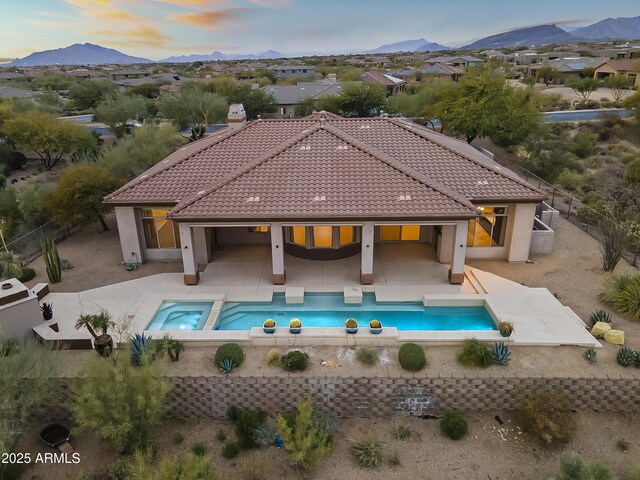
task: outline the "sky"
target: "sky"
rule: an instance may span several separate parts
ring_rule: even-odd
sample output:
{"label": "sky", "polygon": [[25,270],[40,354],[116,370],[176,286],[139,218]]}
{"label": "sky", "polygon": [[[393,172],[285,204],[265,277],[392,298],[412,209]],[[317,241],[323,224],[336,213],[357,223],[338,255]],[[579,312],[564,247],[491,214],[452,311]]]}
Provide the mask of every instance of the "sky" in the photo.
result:
{"label": "sky", "polygon": [[89,42],[116,49],[128,54],[156,60],[173,55],[210,53],[216,50],[226,53],[256,53],[271,49],[290,55],[313,53],[335,53],[371,49],[383,44],[410,39],[421,38],[447,45],[460,45],[475,39],[516,28],[549,23],[568,26],[589,24],[608,17],[627,17],[640,15],[638,0],[619,0],[610,3],[599,0],[539,0],[535,1],[505,0],[189,0],[0,0],[0,59],[23,57],[35,51],[66,47],[71,44]]}

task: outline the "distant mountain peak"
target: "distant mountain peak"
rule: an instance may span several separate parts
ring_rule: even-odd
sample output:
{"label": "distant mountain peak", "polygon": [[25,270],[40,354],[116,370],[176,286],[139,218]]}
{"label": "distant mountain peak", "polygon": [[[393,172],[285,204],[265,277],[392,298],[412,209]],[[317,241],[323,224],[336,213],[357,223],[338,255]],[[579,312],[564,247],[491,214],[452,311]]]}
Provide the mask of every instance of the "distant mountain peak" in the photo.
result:
{"label": "distant mountain peak", "polygon": [[543,45],[557,43],[569,43],[575,41],[574,36],[553,24],[542,25],[512,30],[483,38],[463,47],[465,49],[486,49],[521,46]]}
{"label": "distant mountain peak", "polygon": [[124,64],[147,63],[152,62],[144,58],[130,56],[116,50],[89,43],[80,44],[80,42],[66,47],[38,52],[35,52],[21,59],[17,59],[5,66],[41,66],[64,65],[87,65],[110,64]]}
{"label": "distant mountain peak", "polygon": [[434,42],[430,42],[423,38],[417,39],[405,40],[383,45],[371,50],[363,52],[369,54],[405,52],[413,52],[434,51],[445,50],[449,48]]}
{"label": "distant mountain peak", "polygon": [[608,18],[587,26],[575,29],[571,33],[578,38],[588,40],[617,40],[615,39],[627,40],[640,39],[640,16],[635,17],[626,17]]}

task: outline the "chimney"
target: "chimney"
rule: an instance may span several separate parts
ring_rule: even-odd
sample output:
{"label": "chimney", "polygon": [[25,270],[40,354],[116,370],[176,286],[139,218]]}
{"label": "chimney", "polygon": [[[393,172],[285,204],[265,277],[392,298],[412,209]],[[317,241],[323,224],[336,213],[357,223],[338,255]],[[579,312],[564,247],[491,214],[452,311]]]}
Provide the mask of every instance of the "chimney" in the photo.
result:
{"label": "chimney", "polygon": [[242,104],[233,104],[229,106],[228,121],[228,128],[235,131],[239,129],[246,124],[246,114],[244,108]]}
{"label": "chimney", "polygon": [[327,79],[334,82],[337,82],[337,74],[335,73],[330,73],[327,75]]}

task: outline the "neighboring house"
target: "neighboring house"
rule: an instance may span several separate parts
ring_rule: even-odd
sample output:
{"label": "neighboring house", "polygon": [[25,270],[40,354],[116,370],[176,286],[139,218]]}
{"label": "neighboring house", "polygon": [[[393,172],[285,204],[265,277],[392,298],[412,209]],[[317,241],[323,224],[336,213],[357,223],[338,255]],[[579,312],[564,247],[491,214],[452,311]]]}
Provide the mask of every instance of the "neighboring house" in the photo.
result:
{"label": "neighboring house", "polygon": [[579,54],[575,52],[563,52],[557,51],[541,53],[534,51],[523,50],[525,51],[519,51],[505,57],[506,61],[513,63],[518,66],[526,66],[538,64],[554,60],[569,58],[580,58]]}
{"label": "neighboring house", "polygon": [[247,123],[242,105],[231,105],[228,128],[185,146],[105,198],[105,203],[114,206],[124,261],[128,263],[173,259],[183,260],[184,282],[190,286],[199,282],[199,269],[215,259],[215,251],[227,245],[260,244],[271,245],[272,283],[285,284],[288,256],[327,261],[360,255],[360,283],[371,284],[374,278],[374,251],[387,241],[407,246],[410,252],[412,242],[431,245],[438,262],[449,264],[449,279],[452,284],[463,283],[465,259],[502,259],[511,262],[526,262],[529,258],[536,208],[546,197],[545,193],[533,187],[468,144],[399,118],[344,118],[323,111],[295,120],[258,120]]}
{"label": "neighboring house", "polygon": [[[562,84],[570,79],[583,77],[586,69],[596,69],[606,61],[600,57],[578,57],[576,58],[569,58],[554,60],[535,65],[530,65],[527,70],[527,76],[537,77],[537,71],[543,66],[549,65],[555,69],[558,73],[558,77],[554,79],[553,83],[558,84]],[[543,82],[544,78],[539,78],[537,82]]]}
{"label": "neighboring house", "polygon": [[481,66],[485,62],[482,59],[467,55],[462,55],[460,56],[440,56],[429,59],[425,62],[429,65],[434,65],[439,63],[462,69],[466,71],[468,68],[472,68]]}
{"label": "neighboring house", "polygon": [[105,77],[105,74],[101,72],[96,70],[80,69],[77,69],[66,72],[66,75],[73,76],[79,78],[88,79],[101,78]]}
{"label": "neighboring house", "polygon": [[0,72],[0,80],[8,81],[11,82],[18,79],[25,78],[25,75],[21,73],[15,72]]}
{"label": "neighboring house", "polygon": [[315,76],[316,72],[314,66],[300,65],[280,65],[278,66],[271,67],[271,70],[275,73],[277,78],[286,78],[294,76],[299,77],[311,77]]}
{"label": "neighboring house", "polygon": [[426,77],[431,77],[447,79],[457,82],[460,77],[465,73],[463,69],[454,67],[446,64],[437,63],[421,69],[419,71],[421,74],[423,80]]}
{"label": "neighboring house", "polygon": [[19,88],[8,86],[4,86],[0,85],[0,98],[31,98],[35,96],[34,92],[27,90]]}
{"label": "neighboring house", "polygon": [[632,87],[640,87],[640,58],[636,59],[612,60],[606,60],[603,64],[595,68],[594,78],[599,79],[603,79],[609,76],[622,76],[627,77],[630,81]]}
{"label": "neighboring house", "polygon": [[165,73],[159,73],[151,75],[113,81],[113,83],[123,88],[132,87],[149,84],[163,84],[177,82],[182,80],[178,74],[170,72]]}
{"label": "neighboring house", "polygon": [[311,82],[299,83],[295,85],[271,85],[263,87],[264,92],[275,97],[278,104],[278,118],[293,118],[296,116],[295,112],[296,108],[305,100],[309,98],[318,99],[325,96],[333,96],[338,95],[341,91],[341,85],[334,82],[325,81],[314,83]]}
{"label": "neighboring house", "polygon": [[592,55],[599,57],[604,57],[605,59],[612,60],[629,59],[640,58],[640,46],[626,46],[624,47],[592,50]]}
{"label": "neighboring house", "polygon": [[373,82],[385,88],[387,97],[395,95],[404,91],[407,82],[406,81],[388,74],[383,74],[374,70],[370,70],[370,71],[363,73],[361,77],[363,81],[369,82]]}
{"label": "neighboring house", "polygon": [[146,70],[128,69],[124,69],[110,72],[109,74],[112,81],[120,81],[124,80],[145,78],[150,76],[150,72]]}
{"label": "neighboring house", "polygon": [[159,88],[159,96],[169,96],[177,94],[179,92],[182,85],[182,81],[178,80],[173,82],[169,84],[161,85]]}

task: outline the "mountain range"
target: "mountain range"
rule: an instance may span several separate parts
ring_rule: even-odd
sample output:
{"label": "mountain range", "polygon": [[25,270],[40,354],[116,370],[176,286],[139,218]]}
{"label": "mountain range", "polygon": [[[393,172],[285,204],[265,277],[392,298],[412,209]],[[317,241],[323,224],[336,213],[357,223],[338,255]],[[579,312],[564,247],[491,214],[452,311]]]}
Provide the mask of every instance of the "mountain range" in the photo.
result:
{"label": "mountain range", "polygon": [[[463,49],[491,49],[518,46],[533,46],[557,43],[574,43],[579,41],[618,40],[629,40],[640,39],[640,16],[628,18],[609,18],[584,27],[562,29],[552,24],[517,29],[482,38],[460,48]],[[72,45],[68,47],[34,53],[1,66],[81,65],[150,63],[154,61],[145,58],[130,56],[116,50],[88,43]],[[257,54],[225,54],[216,50],[209,54],[195,54],[169,57],[156,62],[184,63],[198,61],[234,60],[247,59],[266,59],[285,58],[286,55],[276,51],[270,50]],[[419,52],[449,50],[449,47],[420,38],[382,45],[373,49],[351,53],[376,54],[400,52]]]}

